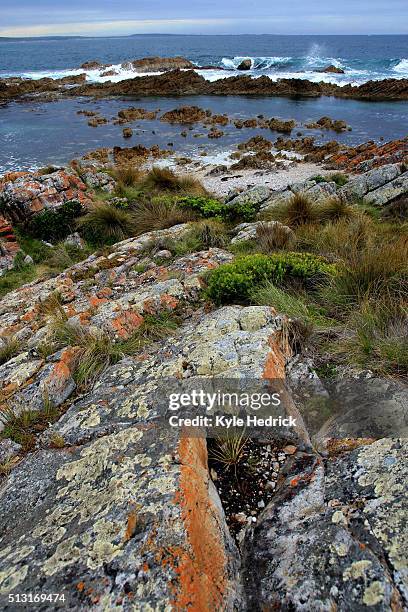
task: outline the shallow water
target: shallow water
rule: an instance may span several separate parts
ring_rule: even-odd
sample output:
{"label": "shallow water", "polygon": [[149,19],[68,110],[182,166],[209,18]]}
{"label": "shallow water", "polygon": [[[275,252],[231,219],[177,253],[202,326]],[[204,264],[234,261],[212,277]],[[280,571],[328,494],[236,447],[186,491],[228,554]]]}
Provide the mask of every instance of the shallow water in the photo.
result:
{"label": "shallow water", "polygon": [[180,154],[193,156],[203,150],[214,157],[223,151],[235,149],[236,145],[259,133],[273,142],[280,134],[269,130],[251,129],[238,130],[233,125],[222,128],[226,136],[217,140],[208,140],[207,129],[197,123],[184,139],[180,134],[185,128],[180,125],[172,125],[158,121],[140,121],[128,124],[134,131],[133,138],[125,140],[122,135],[123,126],[108,124],[93,128],[87,125],[88,118],[77,114],[78,110],[95,110],[108,119],[115,117],[118,111],[129,106],[134,106],[165,111],[184,105],[197,105],[217,113],[226,113],[233,118],[249,118],[262,114],[266,117],[294,118],[301,124],[327,115],[334,119],[343,119],[352,127],[352,131],[338,134],[331,131],[307,130],[301,126],[293,130],[292,137],[296,137],[298,131],[305,135],[315,135],[318,143],[335,139],[351,145],[356,145],[369,140],[379,141],[381,136],[385,141],[406,136],[408,132],[407,102],[364,102],[325,97],[314,99],[306,99],[230,97],[211,97],[197,96],[178,98],[147,98],[135,100],[121,99],[104,100],[76,99],[45,103],[15,102],[0,106],[0,173],[12,170],[35,168],[49,164],[63,164],[93,149],[106,146],[133,146],[139,143],[149,147],[156,144],[163,148],[169,148]]}

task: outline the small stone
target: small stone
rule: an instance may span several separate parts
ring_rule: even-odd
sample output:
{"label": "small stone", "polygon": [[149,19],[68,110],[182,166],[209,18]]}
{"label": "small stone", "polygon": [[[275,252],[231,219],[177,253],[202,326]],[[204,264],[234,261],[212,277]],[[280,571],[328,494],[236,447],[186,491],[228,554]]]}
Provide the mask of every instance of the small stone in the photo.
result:
{"label": "small stone", "polygon": [[8,461],[19,453],[22,447],[20,444],[16,443],[9,439],[5,439],[0,441],[0,464],[4,464],[8,462]]}
{"label": "small stone", "polygon": [[260,500],[257,505],[259,509],[265,508],[265,502],[262,500]]}
{"label": "small stone", "polygon": [[34,263],[33,259],[30,255],[26,255],[24,259],[24,263],[28,265],[32,265]]}
{"label": "small stone", "polygon": [[218,477],[217,473],[212,467],[210,471],[211,478],[214,482],[215,481],[219,478]]}
{"label": "small stone", "polygon": [[265,486],[265,490],[267,491],[271,491],[275,490],[276,486],[276,483],[272,481],[268,481]]}
{"label": "small stone", "polygon": [[292,455],[296,453],[297,449],[297,447],[293,445],[288,445],[283,448],[283,451],[288,455]]}
{"label": "small stone", "polygon": [[172,253],[168,250],[160,250],[156,255],[155,257],[158,258],[167,259],[171,259],[172,257]]}
{"label": "small stone", "polygon": [[130,128],[128,127],[123,129],[123,137],[126,138],[131,138],[133,134],[133,130]]}
{"label": "small stone", "polygon": [[64,240],[64,245],[68,246],[72,246],[82,250],[85,248],[85,244],[78,232],[75,232],[71,234]]}

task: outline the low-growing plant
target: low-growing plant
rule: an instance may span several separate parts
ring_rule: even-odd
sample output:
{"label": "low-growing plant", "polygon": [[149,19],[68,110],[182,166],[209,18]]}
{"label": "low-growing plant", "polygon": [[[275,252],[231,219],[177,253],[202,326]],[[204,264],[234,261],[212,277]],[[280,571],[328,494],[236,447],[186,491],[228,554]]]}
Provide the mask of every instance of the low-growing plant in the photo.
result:
{"label": "low-growing plant", "polygon": [[75,230],[76,220],[83,212],[82,205],[76,199],[63,204],[57,208],[47,209],[38,213],[32,218],[27,226],[27,231],[33,236],[40,239],[48,241],[55,241],[63,239]]}
{"label": "low-growing plant", "polygon": [[189,222],[197,218],[193,211],[182,208],[173,200],[169,198],[162,197],[148,200],[142,202],[137,205],[134,211],[134,227],[135,235],[139,235],[147,232],[169,228],[175,225]]}
{"label": "low-growing plant", "polygon": [[21,347],[21,342],[14,336],[0,336],[0,365],[2,365],[17,355]]}
{"label": "low-growing plant", "polygon": [[206,218],[217,218],[222,219],[226,216],[227,206],[216,199],[200,196],[195,197],[186,197],[178,200],[178,204],[182,207],[196,212],[200,216]]}
{"label": "low-growing plant", "polygon": [[307,253],[283,252],[267,256],[262,254],[250,255],[238,258],[231,263],[223,264],[208,275],[208,295],[215,303],[246,303],[254,289],[267,281],[280,285],[289,279],[297,279],[310,288],[316,285],[325,278],[335,274],[335,266],[328,264],[323,258]]}

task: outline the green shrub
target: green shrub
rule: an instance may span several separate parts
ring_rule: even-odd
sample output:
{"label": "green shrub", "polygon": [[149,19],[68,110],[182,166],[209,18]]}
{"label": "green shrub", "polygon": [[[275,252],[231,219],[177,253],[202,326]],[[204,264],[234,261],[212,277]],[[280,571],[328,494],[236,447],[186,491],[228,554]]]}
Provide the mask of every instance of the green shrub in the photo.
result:
{"label": "green shrub", "polygon": [[215,218],[219,220],[249,222],[254,220],[259,209],[259,205],[256,205],[250,202],[238,202],[235,204],[225,204],[215,199],[202,196],[200,197],[187,197],[179,199],[179,203],[183,208],[187,208],[196,212],[203,218]]}
{"label": "green shrub", "polygon": [[83,212],[80,202],[73,200],[63,204],[58,208],[43,210],[33,217],[27,228],[30,234],[39,239],[49,241],[54,241],[63,239],[75,231],[75,221]]}
{"label": "green shrub", "polygon": [[189,197],[181,198],[178,202],[181,207],[189,209],[198,213],[201,217],[208,218],[212,218],[216,217],[223,218],[226,216],[226,212],[227,206],[215,199],[197,196],[199,197]]}
{"label": "green shrub", "polygon": [[208,295],[216,303],[237,303],[247,302],[255,287],[269,281],[279,285],[286,279],[298,279],[304,282],[309,286],[313,286],[324,277],[335,273],[335,268],[320,257],[307,253],[286,252],[273,254],[269,256],[260,254],[244,256],[231,263],[222,265],[208,275]]}

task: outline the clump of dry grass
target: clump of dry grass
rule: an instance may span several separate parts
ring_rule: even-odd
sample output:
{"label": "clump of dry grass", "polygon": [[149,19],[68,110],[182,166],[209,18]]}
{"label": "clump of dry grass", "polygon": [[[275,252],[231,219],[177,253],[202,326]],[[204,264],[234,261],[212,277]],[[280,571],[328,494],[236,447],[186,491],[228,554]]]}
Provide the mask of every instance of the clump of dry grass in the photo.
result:
{"label": "clump of dry grass", "polygon": [[300,192],[295,194],[287,201],[277,206],[272,212],[273,219],[291,227],[297,227],[306,224],[314,223],[317,217],[316,213],[316,209],[311,200],[306,194]]}
{"label": "clump of dry grass", "polygon": [[191,195],[204,195],[206,191],[200,181],[194,177],[189,175],[178,175],[168,168],[163,168],[156,166],[154,166],[145,177],[142,184],[145,189],[155,191],[162,191],[180,194]]}
{"label": "clump of dry grass", "polygon": [[86,215],[82,216],[78,221],[78,227],[80,231],[89,242],[96,244],[104,244],[123,240],[135,234],[135,219],[133,213],[123,209],[118,208],[106,202],[96,202]]}
{"label": "clump of dry grass", "polygon": [[192,228],[192,233],[199,243],[202,249],[206,249],[214,247],[222,248],[228,244],[228,238],[226,228],[222,222],[215,220],[208,219],[206,220],[195,222]]}
{"label": "clump of dry grass", "polygon": [[0,336],[0,365],[2,365],[17,355],[21,347],[20,341],[14,336]]}
{"label": "clump of dry grass", "polygon": [[355,209],[344,200],[336,196],[328,198],[319,206],[317,214],[319,221],[324,222],[335,222],[341,219],[351,219],[355,214]]}
{"label": "clump of dry grass", "polygon": [[195,220],[196,216],[192,211],[182,208],[175,202],[166,198],[154,198],[151,200],[145,200],[139,203],[134,209],[133,224],[135,235],[138,235],[155,230],[166,229],[178,224],[185,223]]}
{"label": "clump of dry grass", "polygon": [[267,253],[273,252],[277,250],[285,250],[283,249],[291,250],[295,242],[295,234],[289,227],[277,222],[261,222],[256,229],[256,237],[257,247],[260,252]]}
{"label": "clump of dry grass", "polygon": [[126,187],[134,187],[141,182],[142,178],[142,174],[140,170],[134,166],[127,164],[121,164],[113,167],[111,171],[112,177],[116,180],[119,185]]}

